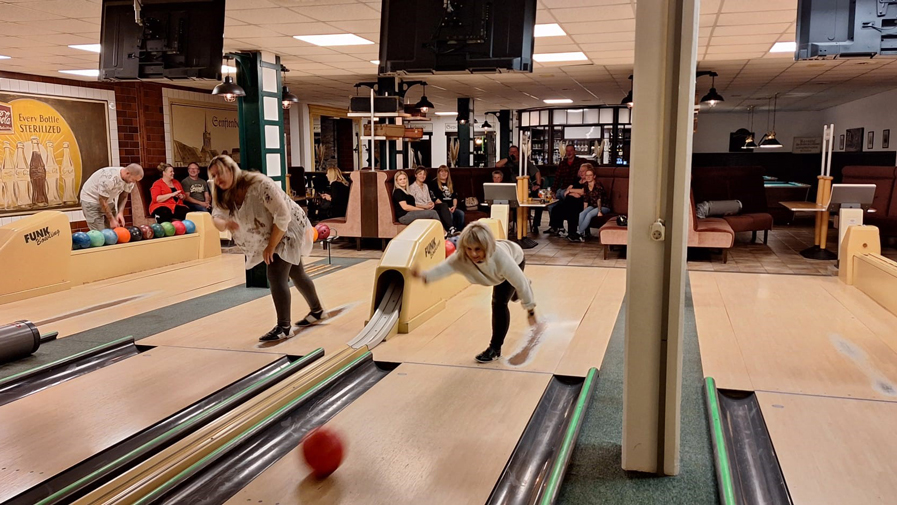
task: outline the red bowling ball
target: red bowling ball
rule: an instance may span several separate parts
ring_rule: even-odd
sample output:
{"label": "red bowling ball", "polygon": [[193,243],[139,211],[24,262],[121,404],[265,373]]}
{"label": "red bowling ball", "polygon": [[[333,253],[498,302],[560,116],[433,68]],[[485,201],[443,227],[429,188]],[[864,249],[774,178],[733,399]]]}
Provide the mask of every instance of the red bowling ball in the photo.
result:
{"label": "red bowling ball", "polygon": [[182,222],[178,220],[175,220],[171,222],[174,227],[175,231],[175,235],[182,235],[186,233],[186,227]]}
{"label": "red bowling ball", "polygon": [[445,240],[445,257],[447,258],[452,254],[454,253],[456,249],[455,245],[452,241],[448,240]]}
{"label": "red bowling ball", "polygon": [[314,429],[304,438],[302,450],[305,461],[312,469],[315,477],[321,479],[325,478],[339,468],[344,456],[344,446],[339,436],[333,431],[325,427]]}
{"label": "red bowling ball", "polygon": [[324,224],[319,224],[315,227],[318,231],[318,239],[323,240],[327,239],[330,235],[331,231],[328,225]]}

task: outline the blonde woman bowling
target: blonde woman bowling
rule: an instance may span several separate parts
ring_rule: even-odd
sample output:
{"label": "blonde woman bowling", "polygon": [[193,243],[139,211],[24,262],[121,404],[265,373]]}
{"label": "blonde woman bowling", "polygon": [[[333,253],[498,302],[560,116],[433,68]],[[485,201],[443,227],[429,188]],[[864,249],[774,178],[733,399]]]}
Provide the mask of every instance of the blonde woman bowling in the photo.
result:
{"label": "blonde woman bowling", "polygon": [[462,274],[470,283],[493,287],[492,304],[492,335],[489,347],[474,358],[483,364],[497,359],[501,356],[501,349],[508,331],[510,323],[509,301],[521,300],[523,308],[527,311],[529,325],[536,325],[535,308],[536,304],[530,282],[524,274],[525,262],[523,250],[515,243],[505,240],[496,240],[490,229],[482,223],[476,222],[466,227],[459,236],[458,251],[443,262],[429,270],[421,272],[413,266],[411,274],[427,283],[441,279],[455,273]]}
{"label": "blonde woman bowling", "polygon": [[312,325],[324,319],[325,315],[312,281],[303,268],[301,256],[308,256],[313,244],[309,234],[311,226],[303,209],[290,199],[277,183],[261,173],[242,171],[230,156],[220,155],[210,160],[209,176],[214,179],[212,216],[216,227],[222,231],[227,230],[232,233],[235,243],[240,246],[246,257],[245,269],[249,270],[263,261],[267,264],[267,277],[277,316],[277,325],[258,340],[273,341],[289,337],[291,333],[291,297],[288,283],[291,278],[311,310],[306,317],[295,324],[300,327]]}

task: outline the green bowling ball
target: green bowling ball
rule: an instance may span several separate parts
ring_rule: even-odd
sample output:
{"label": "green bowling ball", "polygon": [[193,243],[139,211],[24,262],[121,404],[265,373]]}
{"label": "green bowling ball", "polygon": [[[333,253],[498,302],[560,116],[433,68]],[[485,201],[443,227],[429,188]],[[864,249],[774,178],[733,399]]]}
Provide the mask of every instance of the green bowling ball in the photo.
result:
{"label": "green bowling ball", "polygon": [[167,237],[175,235],[176,230],[172,223],[168,222],[165,222],[161,225],[164,231],[166,237]]}
{"label": "green bowling ball", "polygon": [[163,237],[165,236],[165,232],[163,228],[160,224],[153,224],[150,226],[154,234],[154,238],[158,238]]}
{"label": "green bowling ball", "polygon": [[104,234],[100,231],[96,230],[92,230],[87,233],[90,243],[91,247],[99,247],[105,245],[106,241]]}

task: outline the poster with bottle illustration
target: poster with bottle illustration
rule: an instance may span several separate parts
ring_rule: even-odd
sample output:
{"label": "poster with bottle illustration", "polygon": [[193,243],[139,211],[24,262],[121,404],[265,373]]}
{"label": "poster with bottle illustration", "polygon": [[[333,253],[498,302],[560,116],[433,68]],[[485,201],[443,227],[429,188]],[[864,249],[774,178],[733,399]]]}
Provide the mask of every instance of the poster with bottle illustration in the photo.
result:
{"label": "poster with bottle illustration", "polygon": [[112,159],[107,101],[0,92],[0,216],[32,213],[43,210],[63,210],[67,208],[78,208],[81,184],[96,170],[110,165]]}

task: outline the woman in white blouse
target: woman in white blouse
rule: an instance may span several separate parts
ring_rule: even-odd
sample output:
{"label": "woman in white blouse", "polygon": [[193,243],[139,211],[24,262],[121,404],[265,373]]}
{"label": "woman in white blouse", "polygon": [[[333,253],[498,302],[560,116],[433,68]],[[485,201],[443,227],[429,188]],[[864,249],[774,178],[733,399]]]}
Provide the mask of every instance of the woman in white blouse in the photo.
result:
{"label": "woman in white blouse", "polygon": [[289,284],[291,278],[311,309],[305,318],[297,322],[296,326],[309,326],[322,320],[325,315],[312,281],[303,268],[302,257],[310,253],[313,243],[311,225],[301,207],[289,198],[276,182],[261,173],[242,171],[230,156],[221,155],[211,159],[208,170],[209,177],[214,179],[212,216],[216,227],[221,231],[228,230],[245,254],[247,271],[263,261],[267,264],[267,276],[277,315],[277,326],[261,337],[260,341],[270,341],[289,337],[291,333],[290,314],[291,299]]}

